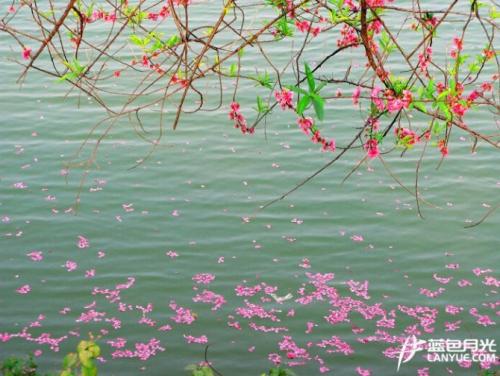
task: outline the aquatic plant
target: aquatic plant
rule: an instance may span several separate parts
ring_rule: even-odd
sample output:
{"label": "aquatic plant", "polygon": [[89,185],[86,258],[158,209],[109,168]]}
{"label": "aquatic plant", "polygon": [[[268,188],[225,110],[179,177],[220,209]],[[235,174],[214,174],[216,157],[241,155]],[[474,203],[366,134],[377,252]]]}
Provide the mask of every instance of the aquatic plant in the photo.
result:
{"label": "aquatic plant", "polygon": [[97,376],[98,371],[97,366],[95,363],[95,359],[100,356],[100,347],[95,342],[92,336],[90,340],[83,340],[79,342],[76,353],[70,353],[65,356],[63,362],[63,369],[59,376]]}
{"label": "aquatic plant", "polygon": [[27,358],[9,357],[2,362],[0,366],[0,370],[3,376],[38,376],[37,369],[38,367],[34,361],[32,356],[28,356]]}

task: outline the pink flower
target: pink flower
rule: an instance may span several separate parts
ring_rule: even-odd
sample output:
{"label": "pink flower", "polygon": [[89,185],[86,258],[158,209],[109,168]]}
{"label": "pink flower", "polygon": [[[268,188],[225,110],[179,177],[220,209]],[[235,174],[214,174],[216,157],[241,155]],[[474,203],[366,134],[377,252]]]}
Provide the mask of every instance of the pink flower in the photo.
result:
{"label": "pink flower", "polygon": [[422,368],[417,370],[417,376],[427,376],[431,375],[429,373],[429,368]]}
{"label": "pink flower", "polygon": [[454,278],[452,277],[439,277],[435,272],[432,277],[438,282],[442,284],[447,284]]}
{"label": "pink flower", "polygon": [[483,269],[479,268],[475,268],[471,271],[477,276],[481,276],[483,274],[490,273],[493,271],[490,269]]}
{"label": "pink flower", "polygon": [[445,322],[445,330],[448,331],[455,331],[459,329],[460,328],[461,320],[454,322]]}
{"label": "pink flower", "polygon": [[357,372],[359,376],[371,376],[371,371],[368,369],[364,369],[360,367],[357,367],[356,369],[356,373]]}
{"label": "pink flower", "polygon": [[364,240],[363,236],[359,235],[353,235],[352,237],[351,235],[351,240],[353,240],[355,242],[360,242],[364,241]]}
{"label": "pink flower", "polygon": [[469,105],[472,104],[475,100],[479,98],[481,94],[476,90],[473,90],[467,97],[467,101]]}
{"label": "pink flower", "polygon": [[81,249],[87,248],[89,247],[89,243],[88,239],[81,235],[79,235],[78,238],[77,247]]}
{"label": "pink flower", "polygon": [[464,308],[452,305],[446,305],[445,310],[446,313],[453,315],[455,315],[461,312],[463,309]]}
{"label": "pink flower", "polygon": [[420,139],[416,132],[411,130],[407,128],[396,128],[395,130],[395,134],[399,141],[400,141],[406,146],[410,146],[414,145],[420,141]]}
{"label": "pink flower", "polygon": [[303,257],[301,265],[300,263],[299,266],[306,269],[307,269],[311,268],[310,261],[308,258],[304,258]]}
{"label": "pink flower", "polygon": [[311,33],[313,36],[314,37],[318,36],[322,30],[319,26],[316,26],[311,28]]}
{"label": "pink flower", "polygon": [[274,95],[276,100],[279,104],[282,110],[291,109],[293,109],[293,102],[292,104],[293,98],[293,92],[285,88],[280,91],[275,91]]}
{"label": "pink flower", "polygon": [[27,256],[33,261],[38,262],[42,260],[43,260],[43,253],[40,251],[33,251],[27,254]]}
{"label": "pink flower", "polygon": [[185,324],[189,325],[193,323],[196,319],[196,317],[189,309],[182,307],[178,306],[173,300],[169,305],[170,308],[175,311],[176,315],[169,317],[175,322],[181,324]]}
{"label": "pink flower", "polygon": [[352,27],[346,24],[345,23],[340,32],[341,34],[341,39],[337,40],[337,46],[340,47],[345,47],[349,46],[356,47],[359,45],[359,40],[358,35],[355,29]]}
{"label": "pink flower", "polygon": [[488,326],[495,325],[495,322],[491,320],[492,319],[488,316],[486,315],[480,315],[477,321],[477,323],[483,326]]}
{"label": "pink flower", "polygon": [[484,285],[489,286],[500,287],[500,280],[499,280],[492,276],[485,276],[483,282]]}
{"label": "pink flower", "polygon": [[352,95],[352,100],[354,105],[357,105],[359,102],[359,100],[361,92],[361,88],[359,86],[355,88]]}
{"label": "pink flower", "polygon": [[350,290],[352,292],[357,296],[362,297],[365,299],[370,299],[370,297],[368,294],[368,286],[369,282],[366,280],[362,283],[358,281],[351,280],[347,280],[346,283]]}
{"label": "pink flower", "polygon": [[454,37],[453,40],[453,45],[450,52],[450,56],[454,59],[455,59],[458,57],[458,53],[463,50],[463,40],[457,37]]}
{"label": "pink flower", "polygon": [[308,334],[310,334],[311,333],[313,328],[316,326],[314,322],[307,322],[306,325],[306,329],[305,333]]}
{"label": "pink flower", "polygon": [[311,23],[310,22],[305,20],[301,21],[296,20],[295,23],[295,25],[300,32],[307,32],[309,29],[311,25]]}
{"label": "pink flower", "polygon": [[307,135],[309,135],[313,126],[313,119],[309,117],[305,117],[307,118],[299,118],[297,119],[297,123],[303,132]]}
{"label": "pink flower", "polygon": [[231,102],[230,107],[229,118],[234,121],[234,126],[235,128],[239,128],[243,134],[252,134],[254,133],[254,129],[253,127],[249,128],[247,127],[247,123],[246,119],[241,112],[239,103],[235,102]]}
{"label": "pink flower", "polygon": [[13,183],[13,187],[17,189],[26,189],[28,187],[26,183],[22,182],[18,182],[14,184]]}
{"label": "pink flower", "polygon": [[324,138],[322,141],[322,151],[329,151],[334,152],[336,149],[336,144],[334,139],[329,140],[331,141],[326,141]]}
{"label": "pink flower", "polygon": [[68,260],[64,265],[69,273],[77,269],[78,266],[76,262],[74,261]]}
{"label": "pink flower", "polygon": [[463,40],[457,37],[454,37],[453,40],[454,48],[459,51],[462,51],[463,49]]}
{"label": "pink flower", "polygon": [[424,295],[430,298],[435,298],[443,293],[446,289],[444,288],[438,288],[437,290],[433,291],[430,290],[425,288],[420,288],[420,294]]}
{"label": "pink flower", "polygon": [[459,283],[457,283],[459,287],[463,288],[468,286],[472,286],[472,284],[469,280],[463,279],[459,281],[457,282]]}
{"label": "pink flower", "polygon": [[268,355],[269,362],[270,361],[275,365],[277,366],[281,364],[281,357],[280,355],[275,353],[272,353]]}
{"label": "pink flower", "polygon": [[172,250],[170,250],[166,252],[166,256],[167,256],[173,259],[177,257],[178,257],[178,253]]}
{"label": "pink flower", "polygon": [[420,53],[418,56],[419,62],[418,61],[418,66],[421,72],[428,74],[427,70],[430,63],[432,59],[432,49],[431,47],[427,47],[424,53]]}
{"label": "pink flower", "polygon": [[188,344],[195,343],[200,344],[204,344],[208,343],[208,340],[206,335],[203,335],[199,337],[195,337],[190,335],[183,335],[186,340]]}
{"label": "pink flower", "polygon": [[493,90],[493,86],[491,82],[483,82],[481,85],[481,89],[486,92],[489,92]]}
{"label": "pink flower", "polygon": [[456,103],[452,105],[452,110],[456,115],[460,116],[464,116],[465,112],[466,114],[467,109],[465,106],[460,103]]}
{"label": "pink flower", "polygon": [[25,284],[17,289],[16,290],[17,293],[22,294],[28,294],[31,290],[31,286],[29,284]]}
{"label": "pink flower", "polygon": [[24,60],[28,60],[32,57],[31,56],[32,49],[28,47],[24,47],[23,51],[22,52],[22,56]]}
{"label": "pink flower", "polygon": [[194,302],[199,302],[206,303],[214,305],[213,306],[211,310],[215,311],[222,307],[226,302],[225,298],[221,295],[208,290],[204,290],[201,294],[197,294],[193,299]]}
{"label": "pink flower", "polygon": [[371,100],[375,105],[379,111],[383,111],[385,107],[383,100],[380,97],[379,99],[379,95],[382,91],[383,90],[379,87],[377,86],[375,87],[374,87],[371,93]]}
{"label": "pink flower", "polygon": [[371,159],[373,159],[379,156],[380,154],[379,146],[378,145],[378,141],[375,139],[370,139],[365,143],[364,147],[367,152],[368,157]]}
{"label": "pink flower", "polygon": [[86,270],[85,274],[85,278],[93,278],[95,275],[95,269],[89,269],[91,270]]}
{"label": "pink flower", "polygon": [[354,351],[349,344],[343,341],[338,337],[337,336],[333,336],[329,339],[325,339],[315,345],[322,348],[329,348],[327,351],[331,353],[341,353],[345,355],[350,355],[354,353]]}
{"label": "pink flower", "polygon": [[192,280],[199,284],[209,285],[215,278],[215,275],[208,273],[201,273],[194,275],[192,278]]}

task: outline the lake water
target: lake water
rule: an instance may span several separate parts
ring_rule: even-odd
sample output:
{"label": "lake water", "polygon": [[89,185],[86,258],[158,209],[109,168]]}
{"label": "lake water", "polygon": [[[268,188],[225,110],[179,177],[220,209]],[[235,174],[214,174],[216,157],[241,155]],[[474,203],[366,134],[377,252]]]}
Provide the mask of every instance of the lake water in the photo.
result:
{"label": "lake water", "polygon": [[[500,175],[498,152],[483,144],[470,155],[470,140],[458,131],[451,137],[450,154],[438,171],[439,152],[433,148],[422,167],[420,182],[422,194],[435,207],[422,206],[425,219],[418,218],[414,197],[400,187],[377,160],[364,165],[342,185],[341,181],[364,155],[358,148],[292,195],[261,212],[258,207],[279,196],[329,161],[334,155],[320,152],[297,128],[292,117],[278,110],[251,136],[242,136],[227,118],[228,95],[221,110],[184,116],[176,132],[168,130],[151,158],[133,170],[129,169],[150,150],[128,121],[119,121],[99,149],[97,162],[83,183],[80,206],[73,210],[84,169],[73,165],[67,177],[62,174],[91,128],[103,117],[103,110],[73,91],[65,96],[68,86],[36,73],[30,73],[22,87],[15,83],[21,68],[7,59],[20,57],[7,35],[0,33],[0,123],[0,333],[12,333],[14,337],[0,344],[0,358],[43,350],[38,360],[43,370],[58,370],[62,357],[90,332],[102,335],[102,375],[180,375],[187,364],[204,361],[204,344],[188,344],[184,336],[208,337],[210,360],[223,375],[257,375],[269,368],[268,353],[287,354],[279,351],[278,342],[288,335],[313,358],[295,371],[299,375],[319,375],[319,355],[334,375],[354,375],[356,367],[370,368],[374,375],[395,375],[397,360],[385,358],[383,351],[395,344],[380,340],[363,344],[360,339],[372,336],[406,336],[403,330],[419,321],[404,312],[405,308],[423,306],[438,310],[432,333],[421,332],[423,338],[499,338],[496,325],[482,326],[469,310],[475,307],[494,322],[498,311],[498,288],[485,284],[485,276],[498,276],[500,215],[493,213],[481,226],[465,229],[499,203]],[[337,309],[326,296],[309,304],[299,304],[300,289],[314,290],[306,273],[335,273],[329,284],[340,294],[372,307],[379,303],[389,321],[395,316],[395,326],[376,323],[382,316],[367,321],[354,309],[346,320],[333,325],[324,319]],[[337,138],[338,145],[346,144],[363,117],[347,99],[329,107],[322,131]],[[397,178],[412,188],[420,146],[402,156],[392,154],[385,159]],[[447,366],[457,375],[475,375],[479,368],[464,369],[455,364],[432,364],[417,355],[399,374],[416,375],[419,368],[431,367],[431,375],[445,375]],[[112,358],[113,351],[129,349],[155,338],[165,350],[146,360]],[[332,354],[317,345],[335,335],[352,347],[354,355]],[[360,55],[358,50],[326,66],[321,74],[336,76]],[[174,322],[171,303],[193,310],[198,318],[190,325]],[[218,309],[192,299],[205,289],[223,296],[226,302]],[[238,97],[250,119],[257,89],[248,84]],[[324,38],[308,51],[312,66],[325,54],[325,47],[336,42]],[[263,317],[244,318],[245,300],[264,307]],[[39,338],[43,332],[61,340],[58,354]],[[351,291],[346,281],[368,282],[368,296]],[[475,129],[492,129],[492,117],[484,115],[473,119]],[[151,111],[144,119],[148,131],[157,131],[159,114]],[[207,286],[192,280],[199,273],[212,273],[216,278]],[[245,56],[249,73],[259,60],[249,48]],[[39,344],[18,334],[43,315],[39,325],[26,329]],[[451,23],[439,40],[446,44],[456,32]],[[469,45],[483,45],[480,32],[471,34]],[[234,290],[239,285],[254,286],[246,297]],[[290,53],[289,45],[273,52],[277,60]],[[280,305],[268,293],[274,291],[277,296],[294,295]],[[444,311],[449,304],[464,308],[457,316]],[[460,321],[457,331],[445,331],[445,323]],[[43,261],[33,261],[27,253],[42,251]],[[127,340],[124,348],[113,348],[108,341]],[[89,240],[89,248],[78,248],[79,235]],[[26,295],[15,291],[26,284],[32,288]],[[277,328],[278,333],[263,333],[261,326]],[[206,13],[215,19],[219,11],[215,6]],[[130,85],[131,77],[121,77],[120,85]],[[423,288],[437,293],[435,298],[427,297]],[[477,276],[474,268],[491,269]],[[449,283],[440,282],[439,277],[453,277]],[[108,295],[119,292],[120,302]],[[349,95],[353,88],[342,88]]]}

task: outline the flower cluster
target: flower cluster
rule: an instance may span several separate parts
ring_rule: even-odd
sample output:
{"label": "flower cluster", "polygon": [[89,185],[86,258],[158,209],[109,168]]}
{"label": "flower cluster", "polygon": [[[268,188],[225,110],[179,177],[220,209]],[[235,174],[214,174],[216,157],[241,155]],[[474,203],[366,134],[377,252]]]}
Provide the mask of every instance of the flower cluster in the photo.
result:
{"label": "flower cluster", "polygon": [[407,128],[400,127],[395,129],[395,135],[398,142],[399,143],[406,147],[410,147],[414,145],[420,141],[420,137],[416,134],[416,132]]}
{"label": "flower cluster", "polygon": [[359,44],[359,38],[356,29],[346,24],[342,27],[342,28],[340,32],[341,34],[341,39],[337,40],[337,46],[340,47],[345,47],[350,46],[357,47]]}
{"label": "flower cluster", "polygon": [[300,128],[306,135],[311,136],[311,141],[314,143],[321,143],[323,151],[330,151],[334,152],[336,149],[335,139],[328,140],[322,136],[318,128],[314,124],[313,119],[309,117],[297,118],[297,123]]}
{"label": "flower cluster", "polygon": [[275,91],[274,95],[276,100],[280,106],[282,110],[291,109],[293,109],[293,92],[287,89],[283,89],[280,91]]}
{"label": "flower cluster", "polygon": [[310,32],[313,36],[314,37],[318,36],[322,29],[318,26],[312,26],[312,23],[306,20],[301,21],[297,20],[296,19],[295,24],[296,28],[301,32],[305,33]]}
{"label": "flower cluster", "polygon": [[419,53],[418,56],[418,66],[419,70],[427,76],[429,75],[428,71],[428,67],[430,64],[432,60],[432,47],[427,47],[424,52]]}
{"label": "flower cluster", "polygon": [[254,132],[254,128],[252,127],[247,127],[247,123],[246,119],[242,113],[241,112],[240,108],[240,104],[236,102],[231,102],[230,107],[229,118],[234,121],[234,126],[235,128],[239,128],[243,134],[253,134]]}

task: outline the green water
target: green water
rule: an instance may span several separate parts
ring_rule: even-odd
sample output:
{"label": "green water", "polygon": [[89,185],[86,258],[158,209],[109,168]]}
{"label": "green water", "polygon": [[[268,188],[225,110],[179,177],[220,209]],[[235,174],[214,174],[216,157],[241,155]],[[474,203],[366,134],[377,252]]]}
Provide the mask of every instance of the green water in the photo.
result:
{"label": "green water", "polygon": [[[203,361],[204,345],[187,344],[182,334],[209,337],[209,358],[224,375],[255,375],[269,367],[268,353],[277,351],[282,335],[290,335],[301,346],[336,334],[357,351],[353,356],[320,353],[335,375],[355,375],[355,367],[371,368],[374,375],[395,375],[396,361],[383,357],[387,343],[358,344],[350,324],[367,328],[363,336],[373,335],[375,327],[355,314],[350,322],[331,326],[322,318],[328,314],[328,302],[302,307],[290,299],[281,305],[269,301],[265,306],[282,310],[280,323],[240,318],[234,311],[245,299],[235,295],[234,288],[245,281],[251,286],[262,282],[278,287],[277,295],[294,294],[307,281],[304,272],[336,273],[332,285],[347,295],[346,280],[369,281],[370,305],[380,301],[387,311],[400,305],[425,305],[441,310],[431,338],[499,338],[496,326],[482,327],[467,311],[474,306],[495,320],[495,310],[480,305],[497,301],[497,291],[471,272],[474,267],[491,268],[495,276],[499,263],[499,240],[500,216],[495,212],[482,225],[466,230],[464,226],[481,218],[493,206],[498,205],[500,181],[498,154],[490,147],[481,144],[476,154],[470,155],[470,141],[456,131],[450,146],[450,155],[438,171],[439,153],[432,149],[422,167],[420,177],[421,194],[436,207],[421,206],[425,219],[418,218],[414,197],[400,187],[377,160],[363,166],[342,185],[341,181],[363,155],[360,149],[348,153],[345,158],[286,199],[261,212],[257,208],[288,190],[332,158],[332,154],[322,153],[298,131],[293,118],[278,111],[269,118],[266,135],[262,126],[253,137],[242,136],[227,118],[228,95],[221,110],[185,116],[176,132],[168,130],[159,147],[147,162],[134,169],[128,169],[149,152],[149,145],[136,136],[128,121],[120,121],[99,148],[97,162],[82,185],[81,201],[77,211],[68,211],[75,203],[84,170],[73,167],[66,178],[60,172],[78,149],[92,126],[103,118],[103,111],[75,92],[65,96],[66,85],[32,72],[21,87],[15,82],[20,68],[6,58],[19,56],[6,35],[0,34],[1,77],[0,90],[0,216],[5,219],[0,224],[0,332],[17,332],[42,314],[46,316],[42,327],[29,329],[34,336],[46,332],[56,337],[68,335],[59,353],[16,337],[0,346],[0,357],[43,349],[39,362],[44,369],[58,369],[62,354],[72,350],[81,336],[106,328],[110,332],[101,339],[104,354],[103,375],[179,375],[187,364]],[[330,109],[322,129],[341,145],[347,143],[362,119],[346,99]],[[138,323],[142,313],[135,309],[124,313],[92,291],[94,287],[113,288],[130,277],[136,278],[135,285],[122,293],[122,301],[133,306],[152,303],[155,328]],[[127,348],[155,337],[166,350],[146,361],[110,358],[111,350],[104,341],[119,337],[128,339]],[[193,302],[193,274],[213,273],[217,279],[206,288],[225,296],[227,304],[213,313],[209,305]],[[420,146],[401,157],[395,154],[385,158],[392,171],[406,186],[413,187]],[[94,300],[98,310],[121,319],[121,329],[114,330],[109,323],[82,324],[75,321]],[[197,312],[198,320],[191,326],[174,324],[168,303],[172,300]],[[431,367],[431,375],[445,375],[445,365],[435,365],[416,357],[399,374],[416,375],[416,368]],[[248,321],[289,327],[288,333],[261,333],[248,328]],[[325,68],[325,73],[336,75],[360,52],[355,51]],[[238,97],[241,103],[254,103],[256,89],[249,85]],[[300,375],[318,375],[318,364],[313,361],[295,371]],[[433,300],[419,293],[420,288],[436,289],[446,287],[445,292]],[[474,119],[476,129],[491,129],[491,115]],[[443,309],[447,303],[465,307],[458,316],[447,316]],[[444,332],[444,321],[463,320],[457,332]],[[157,128],[159,114],[149,113],[144,122],[151,131]],[[406,318],[387,331],[398,336],[410,321]],[[44,260],[33,263],[25,254],[35,250],[43,251]],[[243,327],[242,331],[227,327],[228,315],[234,315]],[[313,60],[325,55],[320,42],[308,53]],[[454,277],[449,285],[441,285],[432,278],[432,274]],[[89,239],[91,247],[81,250],[76,245],[79,234]],[[478,368],[465,370],[451,364],[457,375],[474,375]],[[70,273],[63,266],[68,259],[77,262],[78,268]],[[28,283],[33,291],[25,295],[16,293],[16,289]],[[471,287],[459,288],[456,283],[463,278],[472,281]],[[318,324],[311,334],[305,334],[307,320]],[[310,270],[299,267],[305,257],[311,261]],[[173,331],[158,331],[159,325],[172,324]],[[253,52],[247,51],[248,64],[257,61]],[[95,269],[95,278],[85,278],[85,270]],[[171,249],[179,254],[174,260],[164,254]],[[12,188],[17,182],[25,182],[27,189]],[[290,307],[297,309],[294,317],[285,316]],[[362,235],[363,242],[352,241],[353,235]],[[447,264],[459,264],[459,269],[446,269]],[[133,204],[133,211],[125,211],[123,205]],[[58,313],[65,307],[72,309],[66,315]],[[453,25],[443,37],[453,36]],[[275,51],[277,58],[290,50]],[[106,257],[97,258],[101,249]]]}

